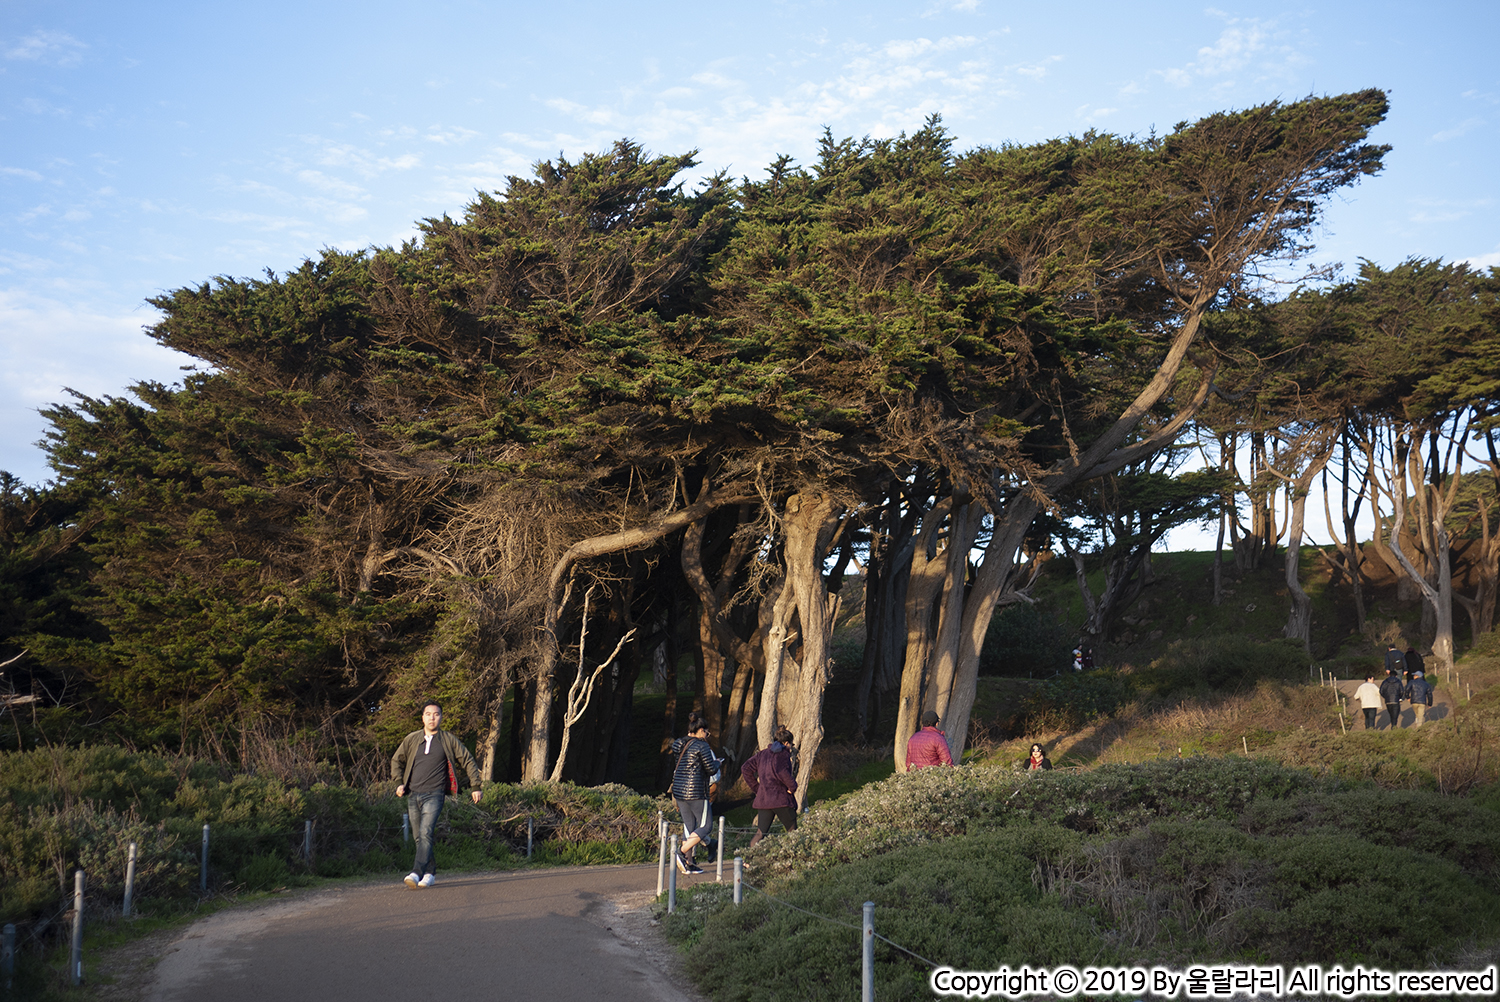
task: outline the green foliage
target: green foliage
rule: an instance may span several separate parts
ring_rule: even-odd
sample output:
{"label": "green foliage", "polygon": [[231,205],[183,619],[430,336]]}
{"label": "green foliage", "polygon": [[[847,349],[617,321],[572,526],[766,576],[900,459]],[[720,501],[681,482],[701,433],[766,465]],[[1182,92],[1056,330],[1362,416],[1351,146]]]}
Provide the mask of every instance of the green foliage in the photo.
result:
{"label": "green foliage", "polygon": [[[864,900],[876,902],[876,927],[880,934],[924,957],[962,969],[992,969],[1001,964],[1055,965],[1109,960],[1086,916],[1066,911],[1057,895],[1043,895],[1030,879],[1037,863],[1063,848],[1050,833],[1021,827],[969,837],[954,838],[936,846],[904,849],[766,888],[777,899],[835,921],[823,921],[751,891],[739,909],[727,903],[722,889],[692,894],[683,919],[668,920],[667,934],[696,940],[687,962],[689,971],[723,1000],[842,999],[859,979],[859,927]],[[881,999],[929,999],[926,965],[881,943],[876,948],[876,994]]]}
{"label": "green foliage", "polygon": [[1451,953],[1470,936],[1491,934],[1500,928],[1500,899],[1493,886],[1481,886],[1457,863],[1425,849],[1400,850],[1349,834],[1330,830],[1254,837],[1223,821],[1160,821],[1118,840],[1090,843],[1051,871],[1048,879],[1070,905],[1095,911],[1108,929],[1107,937],[1131,943],[1145,956],[1184,964],[1212,957],[1278,962],[1363,963],[1387,968],[1418,967]]}
{"label": "green foliage", "polygon": [[1015,677],[1045,677],[1067,670],[1071,663],[1071,641],[1062,624],[1030,603],[1020,602],[1003,607],[992,617],[980,658],[979,673]]}
{"label": "green foliage", "polygon": [[[200,760],[96,746],[0,754],[0,919],[25,922],[52,907],[80,867],[87,873],[90,898],[119,902],[130,842],[138,844],[137,901],[161,903],[197,893],[202,826],[210,826],[209,890],[262,890],[299,883],[314,874],[325,877],[388,872],[409,863],[410,846],[400,838],[407,803],[392,796],[388,782],[366,789],[318,781],[302,787],[270,775],[235,774]],[[528,816],[535,821],[536,863],[565,865],[640,862],[655,858],[657,812],[670,805],[619,786],[581,788],[568,784],[491,785],[480,807],[461,797],[447,800],[438,828],[442,866],[447,870],[510,868],[524,858]],[[312,860],[304,859],[306,822],[313,822]]]}
{"label": "green foliage", "polygon": [[1232,691],[1252,688],[1261,680],[1297,682],[1307,680],[1310,661],[1300,642],[1289,640],[1256,641],[1237,636],[1215,635],[1174,641],[1163,655],[1134,675],[1134,683],[1143,691],[1159,695],[1170,695],[1210,689]]}
{"label": "green foliage", "polygon": [[1114,669],[1097,668],[1089,671],[1067,670],[1056,678],[1049,680],[1029,698],[1023,710],[1033,730],[1043,725],[1066,730],[1075,729],[1099,717],[1112,715],[1136,695],[1132,678]]}
{"label": "green foliage", "polygon": [[762,843],[746,855],[748,867],[759,874],[822,869],[906,847],[1016,824],[1050,823],[1075,832],[1117,834],[1134,830],[1162,818],[1235,819],[1256,797],[1283,798],[1302,792],[1325,792],[1340,788],[1337,782],[1263,760],[1193,758],[1155,761],[1136,766],[1105,766],[1083,773],[1053,772],[1031,773],[991,768],[933,768],[897,775],[810,811],[795,832]]}

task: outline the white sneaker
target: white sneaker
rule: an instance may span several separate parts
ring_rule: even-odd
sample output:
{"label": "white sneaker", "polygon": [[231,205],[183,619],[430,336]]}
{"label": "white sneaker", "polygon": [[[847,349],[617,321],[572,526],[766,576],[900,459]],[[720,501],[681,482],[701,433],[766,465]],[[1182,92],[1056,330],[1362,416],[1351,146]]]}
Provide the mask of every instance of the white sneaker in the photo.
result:
{"label": "white sneaker", "polygon": [[419,886],[420,877],[415,871],[407,875],[404,879],[404,883],[409,887],[414,889]]}
{"label": "white sneaker", "polygon": [[429,888],[433,886],[435,882],[435,875],[430,873],[423,876],[420,880],[417,885],[422,888]]}

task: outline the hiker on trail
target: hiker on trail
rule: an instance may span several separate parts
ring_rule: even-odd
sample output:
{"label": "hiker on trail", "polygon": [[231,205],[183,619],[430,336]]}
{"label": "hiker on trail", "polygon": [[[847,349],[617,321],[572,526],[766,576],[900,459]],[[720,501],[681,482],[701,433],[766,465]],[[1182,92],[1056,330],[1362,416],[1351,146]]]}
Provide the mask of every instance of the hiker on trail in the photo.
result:
{"label": "hiker on trail", "polygon": [[797,829],[797,783],[793,771],[792,759],[793,735],[785,726],[779,726],[770,745],[747,760],[741,768],[741,775],[753,795],[752,805],[756,810],[757,833],[752,837],[750,845],[755,846],[771,829],[773,820],[779,818],[788,833]]}
{"label": "hiker on trail", "polygon": [[1394,643],[1390,643],[1385,654],[1385,667],[1388,672],[1394,671],[1399,674],[1405,670],[1404,657],[1402,653]]}
{"label": "hiker on trail", "polygon": [[434,831],[446,794],[458,794],[459,788],[455,765],[462,767],[469,781],[473,803],[478,804],[481,798],[479,771],[469,751],[455,735],[441,729],[442,709],[438,703],[430,701],[423,705],[421,729],[410,733],[403,739],[391,761],[392,777],[400,782],[395,791],[398,797],[409,795],[408,815],[416,849],[412,871],[403,880],[410,887],[430,888],[435,882]]}
{"label": "hiker on trail", "polygon": [[1038,743],[1033,743],[1024,767],[1027,771],[1034,770],[1049,770],[1053,768],[1052,764],[1046,754],[1042,745]]}
{"label": "hiker on trail", "polygon": [[1360,704],[1364,715],[1364,726],[1366,730],[1375,729],[1377,717],[1383,700],[1380,688],[1374,684],[1374,674],[1367,674],[1364,683],[1358,687],[1355,693],[1355,697]]}
{"label": "hiker on trail", "polygon": [[1416,648],[1413,646],[1407,649],[1404,657],[1405,669],[1409,678],[1414,678],[1417,672],[1425,672],[1425,666],[1422,656]]}
{"label": "hiker on trail", "polygon": [[1414,713],[1414,720],[1413,727],[1420,727],[1424,723],[1426,712],[1433,704],[1433,687],[1425,678],[1424,672],[1420,670],[1415,670],[1411,681],[1405,686],[1403,696],[1411,703]]}
{"label": "hiker on trail", "polygon": [[705,719],[695,711],[689,714],[687,735],[672,742],[671,753],[677,757],[670,790],[680,813],[684,831],[684,839],[673,862],[682,874],[695,874],[704,872],[694,861],[693,855],[698,845],[711,842],[710,786],[722,766],[708,742],[708,727]]}
{"label": "hiker on trail", "polygon": [[906,757],[906,771],[910,772],[920,768],[932,766],[950,766],[954,764],[945,734],[936,726],[939,720],[938,714],[932,710],[927,710],[921,716],[921,729],[912,735],[908,742]]}
{"label": "hiker on trail", "polygon": [[1379,692],[1388,712],[1391,730],[1399,727],[1400,705],[1405,687],[1400,672],[1399,666],[1388,668],[1387,678],[1379,685]]}

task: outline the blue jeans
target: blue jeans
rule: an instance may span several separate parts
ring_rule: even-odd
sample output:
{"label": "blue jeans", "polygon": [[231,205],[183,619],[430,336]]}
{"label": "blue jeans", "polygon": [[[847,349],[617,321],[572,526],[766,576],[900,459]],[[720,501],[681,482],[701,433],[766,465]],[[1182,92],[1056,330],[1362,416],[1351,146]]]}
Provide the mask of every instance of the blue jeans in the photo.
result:
{"label": "blue jeans", "polygon": [[429,874],[435,874],[434,839],[435,828],[444,802],[444,792],[428,793],[411,793],[408,799],[408,813],[416,850],[412,871],[420,877]]}

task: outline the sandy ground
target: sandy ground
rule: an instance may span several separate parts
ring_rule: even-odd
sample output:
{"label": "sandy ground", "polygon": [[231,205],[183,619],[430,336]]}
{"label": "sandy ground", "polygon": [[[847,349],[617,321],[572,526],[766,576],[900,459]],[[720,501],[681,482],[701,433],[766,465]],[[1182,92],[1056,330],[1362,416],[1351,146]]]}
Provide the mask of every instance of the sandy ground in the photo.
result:
{"label": "sandy ground", "polygon": [[655,865],[557,869],[490,874],[441,875],[436,888],[412,891],[394,879],[288,893],[283,898],[227,909],[184,928],[156,934],[86,961],[90,997],[111,1002],[258,1002],[267,998],[330,1002],[437,995],[481,1000],[552,994],[629,1002],[704,1002],[681,971],[681,956],[661,935],[647,908],[655,896]]}

